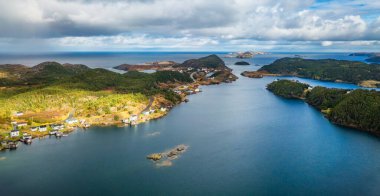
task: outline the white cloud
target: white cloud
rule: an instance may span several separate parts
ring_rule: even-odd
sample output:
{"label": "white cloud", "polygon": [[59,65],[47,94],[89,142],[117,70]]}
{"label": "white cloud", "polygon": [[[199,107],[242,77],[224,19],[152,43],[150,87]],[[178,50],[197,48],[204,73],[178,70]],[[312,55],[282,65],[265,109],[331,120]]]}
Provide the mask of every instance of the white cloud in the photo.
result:
{"label": "white cloud", "polygon": [[329,41],[324,41],[320,43],[322,44],[321,45],[325,47],[333,45],[333,42]]}
{"label": "white cloud", "polygon": [[127,45],[141,45],[138,47],[186,47],[190,48],[236,42],[240,40],[245,40],[247,44],[253,40],[258,40],[268,43],[267,41],[315,41],[324,46],[330,46],[334,43],[342,41],[349,43],[357,41],[380,41],[380,17],[378,11],[380,7],[380,2],[370,0],[332,1],[317,3],[313,0],[211,0],[207,1],[201,0],[75,0],[0,0],[0,37],[7,38],[38,38],[49,40],[58,45],[69,47],[82,46],[104,47],[108,46],[121,48]]}

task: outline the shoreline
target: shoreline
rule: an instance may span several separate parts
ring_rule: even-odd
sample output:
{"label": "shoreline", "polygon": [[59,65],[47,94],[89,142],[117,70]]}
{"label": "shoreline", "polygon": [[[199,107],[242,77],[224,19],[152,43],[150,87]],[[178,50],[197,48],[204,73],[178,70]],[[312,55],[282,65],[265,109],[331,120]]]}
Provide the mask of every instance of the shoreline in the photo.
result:
{"label": "shoreline", "polygon": [[303,79],[307,79],[325,82],[341,83],[346,84],[350,84],[355,85],[359,87],[368,88],[380,88],[374,85],[379,84],[380,84],[380,81],[371,80],[367,80],[361,81],[358,83],[357,84],[355,83],[339,80],[326,80],[313,78],[298,76],[300,75],[282,74],[273,74],[265,72],[255,71],[245,71],[240,74],[240,75],[250,78],[255,78],[259,79],[265,77],[295,77]]}

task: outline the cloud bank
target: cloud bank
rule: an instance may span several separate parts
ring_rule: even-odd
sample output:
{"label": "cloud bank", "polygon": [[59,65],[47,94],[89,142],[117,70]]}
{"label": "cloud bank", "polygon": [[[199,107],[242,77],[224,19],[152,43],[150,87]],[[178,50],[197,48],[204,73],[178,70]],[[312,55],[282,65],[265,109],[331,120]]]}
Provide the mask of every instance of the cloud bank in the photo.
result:
{"label": "cloud bank", "polygon": [[212,0],[206,1],[200,0],[82,0],[0,0],[0,46],[3,51],[6,46],[33,48],[32,43],[42,46],[38,48],[68,50],[85,49],[105,50],[110,49],[121,50],[154,48],[159,49],[201,49],[255,47],[261,44],[267,44],[263,48],[273,48],[288,45],[292,47],[296,44],[302,46],[309,44],[314,47],[326,48],[345,45],[356,48],[363,47],[379,49],[380,31],[380,2],[367,0],[335,1],[291,0]]}

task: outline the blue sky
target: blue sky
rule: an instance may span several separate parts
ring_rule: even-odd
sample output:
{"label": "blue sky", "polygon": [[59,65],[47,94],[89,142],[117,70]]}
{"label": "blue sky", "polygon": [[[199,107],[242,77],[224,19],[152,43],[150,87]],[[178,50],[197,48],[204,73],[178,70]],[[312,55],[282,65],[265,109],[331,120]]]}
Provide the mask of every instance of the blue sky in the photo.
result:
{"label": "blue sky", "polygon": [[28,53],[52,51],[224,51],[247,50],[280,51],[380,51],[380,1],[366,0],[267,0],[157,0],[0,0],[0,52],[24,52]]}

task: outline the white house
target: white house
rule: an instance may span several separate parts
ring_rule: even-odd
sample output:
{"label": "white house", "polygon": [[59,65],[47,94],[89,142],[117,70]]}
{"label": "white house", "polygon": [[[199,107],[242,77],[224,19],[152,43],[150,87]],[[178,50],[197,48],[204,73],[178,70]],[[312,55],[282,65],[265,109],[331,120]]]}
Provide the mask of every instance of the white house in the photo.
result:
{"label": "white house", "polygon": [[129,119],[131,121],[129,122],[136,121],[138,120],[138,116],[136,115],[131,115]]}
{"label": "white house", "polygon": [[33,132],[37,131],[38,129],[38,127],[32,127],[29,129]]}
{"label": "white house", "polygon": [[18,122],[17,125],[17,127],[22,127],[27,126],[27,122]]}
{"label": "white house", "polygon": [[13,130],[10,132],[10,136],[13,137],[18,137],[20,134],[19,130]]}
{"label": "white house", "polygon": [[25,114],[22,112],[17,112],[16,111],[15,116],[21,116]]}
{"label": "white house", "polygon": [[129,119],[124,119],[123,118],[122,123],[128,124],[126,123],[129,123]]}
{"label": "white house", "polygon": [[60,130],[64,129],[64,125],[62,124],[54,124],[49,126],[54,130]]}
{"label": "white house", "polygon": [[43,132],[47,131],[47,126],[45,125],[39,127],[39,132]]}
{"label": "white house", "polygon": [[78,120],[76,119],[70,118],[72,119],[67,119],[66,122],[68,124],[73,124],[78,123]]}
{"label": "white house", "polygon": [[145,115],[149,115],[151,113],[148,111],[144,111],[143,114]]}
{"label": "white house", "polygon": [[152,109],[148,112],[153,113],[156,111],[153,109]]}
{"label": "white house", "polygon": [[163,112],[167,111],[167,108],[163,107],[162,107],[159,109]]}

